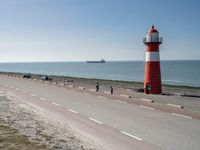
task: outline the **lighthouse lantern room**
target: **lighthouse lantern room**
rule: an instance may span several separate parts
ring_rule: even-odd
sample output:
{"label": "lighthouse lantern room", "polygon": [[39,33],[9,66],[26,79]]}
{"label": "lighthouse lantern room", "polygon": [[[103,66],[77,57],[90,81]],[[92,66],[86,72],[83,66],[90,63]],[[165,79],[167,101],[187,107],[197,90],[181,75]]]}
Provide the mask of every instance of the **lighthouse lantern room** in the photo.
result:
{"label": "lighthouse lantern room", "polygon": [[162,38],[159,37],[159,32],[152,26],[150,30],[148,31],[146,36],[143,41],[146,46],[146,60],[145,64],[144,83],[144,91],[146,94],[150,94],[150,93],[154,94],[158,94],[162,93],[161,80],[160,61],[159,50],[159,46],[162,42]]}

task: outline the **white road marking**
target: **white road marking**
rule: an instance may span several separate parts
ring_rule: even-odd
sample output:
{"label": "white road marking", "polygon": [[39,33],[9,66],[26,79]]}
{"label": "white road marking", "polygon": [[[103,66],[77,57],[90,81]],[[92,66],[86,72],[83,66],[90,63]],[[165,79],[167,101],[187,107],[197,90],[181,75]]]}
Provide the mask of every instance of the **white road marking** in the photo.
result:
{"label": "white road marking", "polygon": [[59,106],[61,105],[54,102],[51,104],[58,106]]}
{"label": "white road marking", "polygon": [[120,133],[121,133],[128,136],[133,138],[139,141],[143,141],[144,140],[138,137],[123,131],[120,131]]}
{"label": "white road marking", "polygon": [[130,98],[132,97],[130,95],[120,94],[121,97]]}
{"label": "white road marking", "polygon": [[103,92],[106,94],[110,94],[110,92],[106,91]]}
{"label": "white road marking", "polygon": [[93,118],[89,118],[89,120],[91,120],[99,124],[104,124],[102,122],[97,120]]}
{"label": "white road marking", "polygon": [[97,91],[94,89],[89,89],[89,91]]}
{"label": "white road marking", "polygon": [[85,90],[85,87],[78,87],[79,89],[84,90]]}
{"label": "white road marking", "polygon": [[127,102],[126,101],[116,100],[116,102],[122,103],[126,104]]}
{"label": "white road marking", "polygon": [[67,110],[69,111],[76,114],[79,113],[77,111],[70,109]]}
{"label": "white road marking", "polygon": [[100,98],[106,99],[106,97],[102,96],[96,96]]}
{"label": "white road marking", "polygon": [[140,100],[153,103],[154,101],[150,99],[141,98]]}
{"label": "white road marking", "polygon": [[40,98],[41,100],[46,101],[46,99],[41,97]]}
{"label": "white road marking", "polygon": [[18,91],[20,91],[20,89],[18,88],[14,88]]}
{"label": "white road marking", "polygon": [[2,94],[5,92],[1,91],[0,92]]}
{"label": "white road marking", "polygon": [[174,104],[169,103],[166,105],[179,108],[185,108],[183,106]]}
{"label": "white road marking", "polygon": [[13,89],[15,87],[11,86],[9,87]]}
{"label": "white road marking", "polygon": [[69,88],[74,88],[74,85],[68,85]]}
{"label": "white road marking", "polygon": [[87,95],[91,95],[89,93],[85,92],[83,92],[83,94]]}
{"label": "white road marking", "polygon": [[153,108],[141,105],[140,107],[153,110],[155,109]]}
{"label": "white road marking", "polygon": [[171,113],[174,115],[186,118],[191,119],[193,118],[189,116],[188,116],[175,113]]}
{"label": "white road marking", "polygon": [[57,87],[53,85],[52,87],[54,88]]}
{"label": "white road marking", "polygon": [[37,95],[34,94],[29,94],[34,97],[35,96]]}
{"label": "white road marking", "polygon": [[24,90],[21,92],[26,93],[28,92]]}

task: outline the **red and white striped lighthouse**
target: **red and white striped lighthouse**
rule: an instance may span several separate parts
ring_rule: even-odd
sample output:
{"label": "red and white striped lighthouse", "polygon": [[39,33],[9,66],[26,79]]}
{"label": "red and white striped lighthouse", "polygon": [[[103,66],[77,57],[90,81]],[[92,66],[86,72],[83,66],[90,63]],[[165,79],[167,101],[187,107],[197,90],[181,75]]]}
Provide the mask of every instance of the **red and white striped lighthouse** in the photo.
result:
{"label": "red and white striped lighthouse", "polygon": [[150,93],[154,94],[158,94],[162,93],[161,80],[160,61],[159,50],[159,46],[162,42],[162,38],[159,37],[159,32],[152,26],[150,30],[147,33],[146,38],[144,38],[144,43],[146,46],[146,60],[145,65],[144,84],[144,91],[146,94],[150,94]]}

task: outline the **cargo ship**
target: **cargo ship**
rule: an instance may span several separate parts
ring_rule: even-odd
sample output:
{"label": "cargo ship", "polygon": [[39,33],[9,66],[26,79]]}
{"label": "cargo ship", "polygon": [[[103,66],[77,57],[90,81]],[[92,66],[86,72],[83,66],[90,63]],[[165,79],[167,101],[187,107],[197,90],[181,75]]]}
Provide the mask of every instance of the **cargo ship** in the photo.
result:
{"label": "cargo ship", "polygon": [[98,61],[85,61],[88,63],[103,63],[107,62],[103,59],[102,59]]}

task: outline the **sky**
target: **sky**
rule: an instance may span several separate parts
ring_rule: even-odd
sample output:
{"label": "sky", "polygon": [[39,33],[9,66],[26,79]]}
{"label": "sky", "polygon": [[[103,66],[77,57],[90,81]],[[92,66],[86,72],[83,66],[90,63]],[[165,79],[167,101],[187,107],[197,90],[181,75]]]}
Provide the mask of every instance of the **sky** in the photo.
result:
{"label": "sky", "polygon": [[0,62],[19,62],[72,61],[98,60],[102,58],[106,60],[145,60],[145,46],[143,43],[143,39],[146,35],[147,30],[153,25],[158,29],[161,37],[163,37],[163,42],[160,46],[160,54],[161,60],[200,60],[200,0],[153,0],[149,1],[145,0],[0,0]]}

